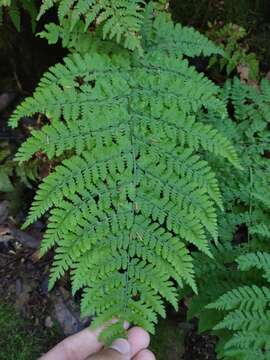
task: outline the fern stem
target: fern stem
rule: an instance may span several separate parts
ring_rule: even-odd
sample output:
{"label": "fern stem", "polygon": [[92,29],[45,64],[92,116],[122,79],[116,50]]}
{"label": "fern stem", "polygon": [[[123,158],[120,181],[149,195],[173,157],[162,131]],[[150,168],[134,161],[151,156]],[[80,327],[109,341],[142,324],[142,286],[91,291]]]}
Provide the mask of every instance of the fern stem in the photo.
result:
{"label": "fern stem", "polygon": [[[133,222],[132,227],[129,234],[128,245],[128,249],[129,249],[133,236],[132,237],[133,231],[133,227],[135,223],[135,218],[138,211],[138,205],[136,202],[136,189],[137,175],[138,177],[137,171],[136,150],[135,146],[134,127],[134,122],[131,116],[130,117],[128,122],[129,124],[129,130],[130,128],[129,134],[132,151],[133,167],[132,175],[133,177],[132,184],[133,182],[135,196],[135,200],[132,207],[131,208],[133,218]],[[126,286],[125,290],[126,294],[123,314],[127,311],[129,296],[129,290],[128,286],[129,282],[129,275],[130,259],[130,255],[128,250],[127,252],[127,267],[125,277]],[[131,106],[129,98],[128,100],[128,104],[127,106],[129,110],[129,113],[131,113]]]}
{"label": "fern stem", "polygon": [[253,173],[251,165],[249,168],[249,221],[248,238],[248,244],[250,241],[250,230],[252,226],[252,213],[253,209],[252,198],[253,180]]}

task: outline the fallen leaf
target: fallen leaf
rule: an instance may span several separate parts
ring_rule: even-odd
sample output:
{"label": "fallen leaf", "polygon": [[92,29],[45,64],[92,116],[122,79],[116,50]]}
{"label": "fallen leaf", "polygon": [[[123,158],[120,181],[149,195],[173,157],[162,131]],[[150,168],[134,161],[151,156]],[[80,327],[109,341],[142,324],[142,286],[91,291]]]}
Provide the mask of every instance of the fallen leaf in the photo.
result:
{"label": "fallen leaf", "polygon": [[65,335],[71,335],[78,332],[90,324],[91,317],[83,318],[80,317],[80,310],[78,304],[75,304],[74,300],[69,296],[69,300],[65,299],[67,295],[57,290],[54,295],[50,297],[53,302],[55,302],[54,309],[54,316],[58,322],[62,329]]}
{"label": "fallen leaf", "polygon": [[31,255],[31,259],[33,263],[36,263],[41,259],[39,250],[37,250]]}

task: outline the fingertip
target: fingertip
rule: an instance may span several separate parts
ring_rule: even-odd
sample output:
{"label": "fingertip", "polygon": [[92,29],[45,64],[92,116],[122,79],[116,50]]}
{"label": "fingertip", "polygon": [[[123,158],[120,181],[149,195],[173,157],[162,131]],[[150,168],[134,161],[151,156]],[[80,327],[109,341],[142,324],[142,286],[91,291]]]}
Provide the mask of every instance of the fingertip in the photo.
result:
{"label": "fingertip", "polygon": [[128,340],[119,338],[121,339],[119,339],[115,340],[111,345],[110,348],[117,351],[122,354],[125,355],[126,355],[130,354],[131,350],[131,346]]}
{"label": "fingertip", "polygon": [[134,360],[156,360],[156,358],[154,354],[149,350],[147,349],[143,349],[145,350],[141,350],[133,359]]}
{"label": "fingertip", "polygon": [[138,353],[142,350],[147,348],[149,346],[150,342],[150,337],[147,331],[140,327],[134,327],[128,331],[128,340],[131,346],[131,352],[132,356],[136,355]]}
{"label": "fingertip", "polygon": [[148,332],[142,328],[136,326],[134,327],[128,331],[128,338],[132,340],[138,341],[138,345],[139,344],[143,347],[141,348],[146,348],[149,346],[150,342],[150,336]]}
{"label": "fingertip", "polygon": [[90,353],[95,353],[101,349],[103,345],[99,342],[95,333],[88,328],[87,328],[69,337],[68,337],[58,344],[40,359],[47,360],[64,360],[74,358],[78,358],[85,359]]}

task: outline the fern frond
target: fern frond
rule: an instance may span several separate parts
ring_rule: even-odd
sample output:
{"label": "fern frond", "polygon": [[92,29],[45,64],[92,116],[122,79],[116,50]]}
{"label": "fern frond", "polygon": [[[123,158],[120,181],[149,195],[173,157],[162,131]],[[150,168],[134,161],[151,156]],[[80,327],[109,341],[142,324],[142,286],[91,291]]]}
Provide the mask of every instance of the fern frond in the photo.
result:
{"label": "fern frond", "polygon": [[[118,43],[131,50],[138,50],[141,55],[146,48],[150,51],[159,51],[166,52],[177,55],[198,56],[201,54],[208,56],[212,54],[223,54],[222,50],[212,42],[192,28],[184,27],[178,24],[175,26],[167,14],[156,9],[157,3],[150,1],[146,6],[144,1],[140,0],[119,0],[115,1],[107,0],[103,0],[99,1],[95,0],[90,1],[86,0],[45,0],[41,8],[40,17],[48,9],[58,3],[58,11],[60,26],[53,24],[46,25],[46,31],[41,32],[40,36],[46,38],[50,43],[54,43],[61,37],[64,46],[70,49],[88,49],[92,46],[91,42],[101,42],[104,49],[105,43],[102,39],[113,40]],[[88,31],[90,26],[96,26],[96,34],[100,29],[102,36],[97,37]]]}
{"label": "fern frond", "polygon": [[[15,127],[21,117],[42,113],[48,117],[50,123],[39,130],[33,131],[32,136],[21,146],[16,159],[24,162],[40,150],[50,158],[60,157],[60,163],[39,187],[26,222],[25,227],[49,211],[49,225],[44,237],[41,252],[46,252],[50,247],[55,247],[55,256],[51,274],[50,287],[70,268],[72,274],[73,292],[83,288],[82,310],[83,314],[96,314],[95,326],[116,317],[122,322],[126,320],[141,325],[152,333],[158,314],[164,316],[164,300],[169,301],[176,309],[178,304],[176,286],[188,285],[196,292],[193,261],[187,245],[193,244],[204,253],[211,257],[210,245],[211,239],[217,240],[217,220],[216,205],[222,208],[221,194],[215,174],[205,159],[207,154],[226,159],[240,169],[238,158],[231,142],[213,127],[200,121],[201,110],[215,109],[221,118],[226,112],[223,102],[218,99],[218,88],[181,58],[181,44],[177,42],[178,52],[169,52],[165,49],[144,47],[144,56],[121,49],[114,55],[92,51],[87,54],[74,54],[65,59],[63,63],[52,67],[43,77],[33,96],[25,100],[17,109],[11,118],[10,124]],[[109,339],[121,330],[116,324],[103,335]],[[65,17],[70,2],[61,1],[61,16]]]}
{"label": "fern frond", "polygon": [[[9,16],[13,24],[17,31],[21,31],[21,9],[23,9],[27,12],[31,19],[32,27],[32,31],[34,32],[35,31],[36,21],[37,11],[35,3],[31,0],[1,0],[0,3],[0,10],[1,14],[2,12],[3,7],[7,7]],[[2,20],[2,17],[0,13],[1,20]]]}
{"label": "fern frond", "polygon": [[263,238],[270,238],[270,228],[268,224],[262,223],[261,224],[257,224],[253,225],[250,229],[250,233],[253,235],[257,235]]}
{"label": "fern frond", "polygon": [[217,325],[215,327],[216,330],[221,329],[237,330],[252,331],[258,331],[264,328],[269,330],[269,320],[270,312],[262,309],[253,312],[251,311],[242,311],[237,309],[231,312]]}
{"label": "fern frond", "polygon": [[101,26],[102,28],[103,38],[115,39],[117,43],[122,42],[125,47],[132,50],[137,49],[141,50],[140,39],[140,30],[143,18],[143,14],[145,5],[144,1],[140,0],[134,0],[130,1],[126,0],[119,0],[115,1],[107,0],[90,0],[44,0],[39,13],[39,18],[49,9],[56,4],[58,5],[58,16],[61,25],[67,21],[68,21],[68,26],[67,30],[72,31],[81,20],[84,19],[84,27],[81,32],[87,32],[90,26]]}
{"label": "fern frond", "polygon": [[10,4],[9,9],[9,15],[12,22],[17,31],[20,31],[21,25],[20,10],[16,2],[14,1],[13,0]]}
{"label": "fern frond", "polygon": [[43,14],[44,16],[44,13],[54,6],[58,1],[59,0],[43,0],[40,9],[38,16],[38,20],[40,19]]}
{"label": "fern frond", "polygon": [[266,287],[259,287],[255,285],[250,286],[245,286],[234,289],[228,292],[223,295],[215,302],[207,306],[208,309],[214,308],[218,310],[231,310],[237,308],[241,310],[247,311],[255,311],[261,308],[264,308],[270,300],[270,290]]}
{"label": "fern frond", "polygon": [[211,41],[197,31],[193,28],[183,26],[179,24],[174,25],[168,17],[162,13],[157,15],[151,27],[147,27],[148,23],[145,24],[146,28],[143,32],[145,36],[144,40],[150,51],[160,51],[176,55],[183,54],[190,57],[198,56],[202,55],[207,56],[214,54],[218,54],[223,55],[223,51]]}
{"label": "fern frond", "polygon": [[254,331],[247,332],[243,331],[242,332],[238,332],[227,342],[225,346],[225,350],[231,355],[233,355],[233,352],[237,354],[242,352],[251,354],[255,355],[255,354],[259,355],[259,358],[266,359],[266,354],[264,353],[270,351],[270,335],[266,333],[258,336],[258,332]]}
{"label": "fern frond", "polygon": [[[236,357],[243,359],[249,358],[250,354],[257,354],[258,358],[267,359],[267,355],[270,345],[269,328],[270,313],[268,309],[270,301],[270,289],[266,286],[259,286],[259,280],[257,285],[252,284],[252,279],[250,285],[240,286],[226,292],[215,301],[206,306],[207,309],[218,310],[220,315],[224,314],[214,327],[216,331],[224,330],[229,331],[224,340],[223,348],[220,353],[221,357],[227,358]],[[266,272],[266,278],[269,277],[269,267],[267,264],[269,253],[249,253],[241,255],[237,260],[240,270],[246,271],[254,267],[262,269]],[[247,275],[242,281],[248,283]]]}
{"label": "fern frond", "polygon": [[229,111],[233,116],[233,121],[226,115],[222,118],[213,110],[201,115],[205,123],[210,123],[234,142],[243,165],[243,171],[233,169],[210,156],[208,157],[209,163],[216,171],[224,201],[225,213],[220,213],[218,217],[219,223],[219,241],[221,245],[218,252],[211,248],[215,261],[210,261],[202,254],[196,255],[194,265],[198,287],[198,297],[193,299],[189,307],[189,316],[199,316],[199,327],[201,331],[212,330],[220,339],[216,349],[219,359],[262,359],[267,360],[269,356],[269,301],[270,262],[269,253],[269,232],[270,226],[269,215],[270,207],[269,188],[270,182],[268,149],[269,143],[270,84],[268,80],[263,80],[257,87],[242,83],[238,78],[231,81],[227,81],[220,95],[227,102]]}
{"label": "fern frond", "polygon": [[239,266],[239,270],[246,271],[254,267],[258,269],[260,269],[264,271],[264,277],[268,280],[266,281],[270,282],[270,254],[265,252],[259,252],[255,253],[251,253],[240,256],[237,260]]}
{"label": "fern frond", "polygon": [[36,29],[36,24],[37,14],[38,14],[36,5],[34,1],[30,0],[23,0],[22,2],[21,0],[21,5],[24,10],[28,13],[31,19],[32,31],[34,33]]}

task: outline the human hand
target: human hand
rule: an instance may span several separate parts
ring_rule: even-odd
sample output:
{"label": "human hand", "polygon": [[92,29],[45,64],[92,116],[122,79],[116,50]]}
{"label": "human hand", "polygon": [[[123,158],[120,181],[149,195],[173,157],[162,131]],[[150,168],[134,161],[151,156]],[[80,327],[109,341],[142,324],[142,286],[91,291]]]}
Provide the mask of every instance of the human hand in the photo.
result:
{"label": "human hand", "polygon": [[108,348],[104,348],[102,343],[98,342],[98,337],[102,329],[100,329],[93,331],[88,328],[78,333],[67,338],[58,344],[46,354],[42,356],[39,360],[132,360],[155,360],[155,357],[153,353],[147,349],[150,342],[150,336],[146,331],[139,327],[132,327],[128,332],[128,339],[118,339]]}

